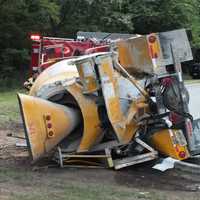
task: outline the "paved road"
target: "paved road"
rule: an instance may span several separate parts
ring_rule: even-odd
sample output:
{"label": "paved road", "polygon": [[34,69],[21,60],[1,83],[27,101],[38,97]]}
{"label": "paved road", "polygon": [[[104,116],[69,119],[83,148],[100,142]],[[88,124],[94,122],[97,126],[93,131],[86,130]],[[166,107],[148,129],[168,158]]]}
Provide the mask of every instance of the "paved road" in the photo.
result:
{"label": "paved road", "polygon": [[186,84],[186,86],[189,92],[190,96],[189,110],[191,114],[192,114],[194,119],[200,118],[200,83],[195,83],[193,84]]}

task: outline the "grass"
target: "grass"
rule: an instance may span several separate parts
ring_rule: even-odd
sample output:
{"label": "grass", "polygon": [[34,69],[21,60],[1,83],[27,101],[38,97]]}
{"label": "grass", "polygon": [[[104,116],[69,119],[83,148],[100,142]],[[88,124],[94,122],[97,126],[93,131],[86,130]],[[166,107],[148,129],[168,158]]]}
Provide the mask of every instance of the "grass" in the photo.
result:
{"label": "grass", "polygon": [[21,91],[22,93],[23,91],[24,90],[19,90],[15,89],[13,90],[0,92],[0,126],[2,127],[6,127],[13,123],[15,123],[19,122],[21,118],[20,117],[18,102],[17,97],[17,92]]}
{"label": "grass", "polygon": [[187,84],[191,84],[200,83],[200,79],[193,79],[191,80],[185,80],[186,85]]}
{"label": "grass", "polygon": [[[138,189],[124,186],[119,186],[115,184],[103,184],[99,181],[92,183],[84,181],[83,183],[82,181],[63,179],[57,178],[55,171],[45,172],[36,172],[19,169],[9,168],[2,168],[0,171],[0,185],[4,192],[4,188],[13,188],[7,192],[0,194],[0,199],[2,200],[1,195],[7,196],[9,200],[50,200],[89,200],[127,200],[164,200],[166,199],[164,195],[157,194],[154,192],[144,192]],[[3,182],[3,187],[1,184]]]}
{"label": "grass", "polygon": [[13,194],[11,200],[36,200],[34,199],[41,200],[49,200],[47,199],[55,200],[59,199],[60,200],[84,200],[82,199],[89,200],[122,200],[120,199],[129,200],[142,200],[146,199],[151,200],[156,200],[155,196],[154,194],[152,198],[150,195],[142,195],[138,192],[134,192],[129,190],[120,189],[115,187],[107,187],[95,185],[87,184],[89,185],[79,185],[76,184],[72,185],[66,185],[64,189],[55,191],[50,188],[48,188],[52,190],[48,192],[48,190],[44,188],[39,190],[40,191],[35,191],[31,194]]}
{"label": "grass", "polygon": [[[74,174],[75,179],[71,178],[72,176],[67,177],[66,173],[71,173],[60,169],[35,172],[31,170],[31,167],[23,166],[15,168],[14,162],[11,162],[9,167],[3,167],[1,163],[0,167],[0,200],[47,200],[51,199],[52,200],[123,200],[165,200],[171,198],[167,198],[168,192],[154,191],[148,188],[144,189],[140,189],[129,187],[125,185],[118,185],[114,181],[111,184],[108,180],[106,183],[101,183],[101,179],[99,180],[97,179],[92,182],[87,181],[87,177],[91,175],[87,172],[82,178],[77,177],[73,170],[70,172]],[[18,123],[21,117],[20,116],[17,98],[16,94],[20,91],[23,92],[25,91],[15,89],[13,90],[0,92],[0,125],[5,127],[14,123]],[[177,196],[176,200],[185,199]],[[0,160],[0,163],[5,162]],[[196,198],[195,200],[200,199]]]}

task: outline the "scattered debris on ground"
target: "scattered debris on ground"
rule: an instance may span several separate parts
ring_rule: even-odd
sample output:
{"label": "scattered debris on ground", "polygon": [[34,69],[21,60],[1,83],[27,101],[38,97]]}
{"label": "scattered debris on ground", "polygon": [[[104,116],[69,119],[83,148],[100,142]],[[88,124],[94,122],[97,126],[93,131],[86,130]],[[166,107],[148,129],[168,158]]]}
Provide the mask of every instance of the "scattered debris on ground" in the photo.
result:
{"label": "scattered debris on ground", "polygon": [[11,199],[12,200],[27,199],[47,200],[50,196],[52,200],[61,199],[65,200],[67,195],[71,199],[101,199],[131,199],[135,200],[140,199],[149,200],[198,200],[200,193],[200,176],[189,173],[185,173],[181,171],[173,169],[165,172],[160,172],[151,168],[156,163],[143,164],[117,171],[105,169],[92,169],[66,168],[62,169],[55,167],[45,167],[48,165],[32,165],[28,157],[28,153],[26,149],[16,147],[16,142],[19,142],[21,139],[6,136],[11,132],[17,136],[21,136],[22,128],[15,129],[4,129],[2,128],[0,132],[0,199],[3,200]]}

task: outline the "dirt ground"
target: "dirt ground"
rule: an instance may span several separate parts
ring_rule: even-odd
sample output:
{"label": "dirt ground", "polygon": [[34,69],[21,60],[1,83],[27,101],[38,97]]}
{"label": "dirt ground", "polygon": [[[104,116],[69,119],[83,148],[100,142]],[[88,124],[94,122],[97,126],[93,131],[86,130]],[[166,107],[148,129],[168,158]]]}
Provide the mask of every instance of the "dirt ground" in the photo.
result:
{"label": "dirt ground", "polygon": [[44,164],[40,169],[30,163],[27,150],[24,148],[16,147],[16,142],[23,142],[23,140],[6,136],[8,135],[23,136],[23,129],[21,124],[14,124],[7,129],[0,128],[0,200],[19,200],[30,200],[35,199],[39,200],[52,199],[70,199],[74,200],[83,199],[147,199],[157,200],[159,199],[168,200],[194,200],[200,200],[200,175],[194,175],[175,170],[169,170],[163,173],[152,169],[151,167],[153,163],[147,163],[124,169],[119,171],[115,171],[110,169],[89,169],[67,168],[62,169],[57,167],[49,168]]}

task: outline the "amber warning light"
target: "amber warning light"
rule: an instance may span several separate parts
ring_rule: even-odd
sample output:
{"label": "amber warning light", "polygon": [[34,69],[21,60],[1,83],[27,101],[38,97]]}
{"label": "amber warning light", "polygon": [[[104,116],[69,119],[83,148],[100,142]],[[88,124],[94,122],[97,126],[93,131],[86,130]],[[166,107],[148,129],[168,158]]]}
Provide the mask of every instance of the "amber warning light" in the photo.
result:
{"label": "amber warning light", "polygon": [[31,34],[30,39],[33,40],[37,41],[41,39],[41,36],[39,35],[34,35],[36,34],[32,35]]}

